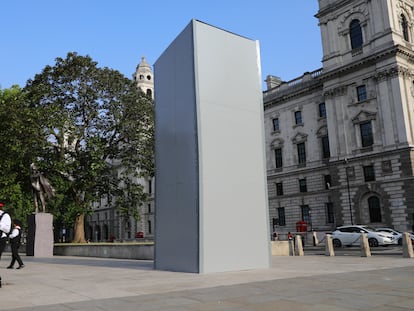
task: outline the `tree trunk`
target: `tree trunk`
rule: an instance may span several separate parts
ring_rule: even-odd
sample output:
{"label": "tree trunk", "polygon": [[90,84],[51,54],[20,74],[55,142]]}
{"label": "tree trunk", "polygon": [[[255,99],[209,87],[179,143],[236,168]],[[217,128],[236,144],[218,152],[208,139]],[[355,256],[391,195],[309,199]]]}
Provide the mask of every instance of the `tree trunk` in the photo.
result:
{"label": "tree trunk", "polygon": [[86,243],[84,225],[85,214],[81,214],[76,217],[76,218],[74,230],[74,238],[72,242],[75,243]]}

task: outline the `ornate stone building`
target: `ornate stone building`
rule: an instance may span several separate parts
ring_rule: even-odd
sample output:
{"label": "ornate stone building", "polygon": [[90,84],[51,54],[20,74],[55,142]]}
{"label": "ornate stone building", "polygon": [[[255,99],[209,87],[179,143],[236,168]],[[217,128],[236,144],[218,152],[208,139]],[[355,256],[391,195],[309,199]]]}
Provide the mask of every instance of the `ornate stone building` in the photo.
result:
{"label": "ornate stone building", "polygon": [[146,57],[142,57],[140,62],[137,66],[136,71],[133,76],[134,81],[137,83],[137,87],[139,88],[145,93],[153,98],[154,98],[154,85],[153,72],[151,67],[147,62],[145,58]]}
{"label": "ornate stone building", "polygon": [[328,231],[342,224],[368,224],[374,226],[388,226],[400,230],[413,230],[414,216],[414,33],[414,0],[319,0],[319,10],[315,16],[319,21],[323,50],[322,68],[287,82],[273,76],[267,76],[267,89],[264,93],[264,104],[269,204],[271,225],[278,232],[296,231],[296,222],[302,220],[308,222],[308,230]]}
{"label": "ornate stone building", "polygon": [[[86,226],[86,238],[91,241],[106,241],[115,239],[120,240],[132,240],[143,237],[152,240],[154,233],[154,179],[141,179],[139,182],[143,185],[145,190],[149,196],[149,200],[145,205],[141,207],[139,212],[141,217],[139,221],[135,220],[132,216],[129,220],[122,219],[118,213],[110,203],[107,197],[101,198],[100,202],[96,202],[93,207],[94,211],[93,214],[87,217]],[[141,61],[137,66],[132,79],[137,83],[137,87],[145,93],[153,98],[154,90],[153,72],[151,67],[147,62],[144,56]],[[113,165],[117,165],[114,161]]]}

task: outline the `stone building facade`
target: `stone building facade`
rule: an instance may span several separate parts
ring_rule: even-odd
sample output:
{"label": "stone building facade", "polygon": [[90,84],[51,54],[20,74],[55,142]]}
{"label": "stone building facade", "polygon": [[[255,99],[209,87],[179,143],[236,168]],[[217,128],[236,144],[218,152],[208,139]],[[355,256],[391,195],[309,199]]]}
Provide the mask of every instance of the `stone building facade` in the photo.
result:
{"label": "stone building facade", "polygon": [[306,220],[309,230],[329,231],[340,225],[351,224],[368,224],[372,226],[388,226],[402,231],[413,230],[414,216],[414,65],[414,0],[319,0],[319,10],[315,16],[319,21],[323,51],[322,68],[286,82],[275,76],[267,76],[267,89],[264,93],[264,106],[270,222],[271,228],[279,232],[296,231],[296,222]]}
{"label": "stone building facade", "polygon": [[[154,180],[153,178],[143,178],[139,181],[144,187],[144,191],[148,194],[149,198],[148,202],[141,207],[139,211],[141,218],[139,221],[131,217],[127,220],[122,218],[110,203],[110,198],[102,196],[101,200],[93,205],[93,214],[87,217],[86,222],[86,238],[90,241],[101,242],[99,241],[124,240],[134,240],[138,238],[152,239],[154,234]],[[137,66],[132,78],[140,89],[146,94],[154,98],[154,80],[152,68],[147,62],[144,56],[141,61]],[[113,161],[114,170],[121,170],[122,167],[116,168],[116,161]]]}

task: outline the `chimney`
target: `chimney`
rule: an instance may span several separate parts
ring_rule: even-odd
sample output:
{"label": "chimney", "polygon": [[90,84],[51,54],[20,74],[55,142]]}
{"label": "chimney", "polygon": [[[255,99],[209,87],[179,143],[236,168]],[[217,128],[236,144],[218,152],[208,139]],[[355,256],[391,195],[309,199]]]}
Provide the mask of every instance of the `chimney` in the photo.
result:
{"label": "chimney", "polygon": [[278,86],[282,84],[282,80],[278,77],[270,75],[268,75],[265,81],[267,85],[267,90],[271,89]]}

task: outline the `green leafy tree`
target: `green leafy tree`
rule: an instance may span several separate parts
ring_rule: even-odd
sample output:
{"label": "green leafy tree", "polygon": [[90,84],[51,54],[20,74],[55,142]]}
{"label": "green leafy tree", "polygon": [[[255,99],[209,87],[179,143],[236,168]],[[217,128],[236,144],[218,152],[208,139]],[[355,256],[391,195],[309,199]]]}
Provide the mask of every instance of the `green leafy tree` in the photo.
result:
{"label": "green leafy tree", "polygon": [[75,230],[74,242],[85,242],[84,221],[85,217],[91,210],[92,203],[97,202],[103,194],[111,197],[111,204],[125,216],[134,215],[135,211],[145,202],[146,198],[143,187],[138,184],[141,177],[153,175],[153,104],[151,99],[138,89],[134,82],[115,70],[100,67],[88,56],[81,56],[76,53],[68,53],[66,59],[58,58],[53,66],[46,66],[41,73],[35,76],[33,80],[29,80],[24,90],[31,106],[38,110],[39,122],[46,138],[46,146],[39,152],[37,164],[41,171],[45,172],[55,189],[57,196],[50,206],[56,216],[67,225],[73,225]]}
{"label": "green leafy tree", "polygon": [[28,214],[34,212],[33,195],[30,180],[30,164],[33,160],[37,151],[42,149],[43,144],[42,133],[40,128],[36,121],[37,116],[37,112],[28,105],[24,93],[20,87],[16,85],[8,89],[4,89],[0,90],[0,193],[0,199],[6,203],[6,209],[12,217],[20,219],[24,222]]}

